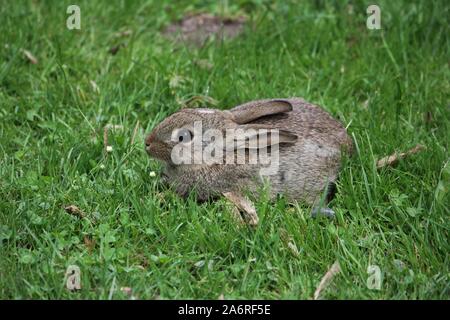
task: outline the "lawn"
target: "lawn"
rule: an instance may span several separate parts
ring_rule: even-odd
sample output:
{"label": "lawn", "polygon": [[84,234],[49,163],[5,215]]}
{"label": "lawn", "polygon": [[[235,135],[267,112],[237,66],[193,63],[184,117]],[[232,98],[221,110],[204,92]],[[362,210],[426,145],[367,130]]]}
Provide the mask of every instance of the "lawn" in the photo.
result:
{"label": "lawn", "polygon": [[[446,299],[450,298],[449,189],[450,56],[449,29],[450,5],[448,1],[376,1],[381,9],[381,30],[368,30],[366,8],[372,1],[286,1],[274,3],[262,0],[173,2],[167,1],[79,1],[75,1],[81,10],[81,30],[69,30],[66,26],[67,6],[75,3],[64,1],[5,1],[0,8],[0,299],[129,299],[125,288],[130,288],[135,299],[209,298],[242,299],[311,299],[323,276],[336,260],[342,269],[322,292],[321,299]],[[298,96],[321,105],[346,126],[356,146],[354,155],[346,159],[331,206],[336,213],[335,219],[311,218],[311,208],[301,204],[290,204],[282,197],[270,203],[265,196],[254,200],[261,223],[255,228],[237,226],[230,213],[232,207],[223,199],[198,204],[193,198],[182,199],[159,183],[160,165],[145,154],[143,138],[162,119],[187,104],[226,109],[253,99]],[[229,18],[245,15],[247,21],[242,35],[230,40],[210,39],[201,48],[165,37],[162,31],[170,24],[190,12],[207,12]],[[397,165],[377,169],[376,161],[385,156],[410,149],[420,143],[427,149],[398,161]],[[66,270],[71,264],[80,267],[80,290],[71,291],[66,288]],[[107,132],[112,152],[105,152],[104,126],[118,126]],[[368,285],[377,271],[381,273],[379,290]],[[81,210],[82,214],[69,214],[64,208],[72,204]]]}

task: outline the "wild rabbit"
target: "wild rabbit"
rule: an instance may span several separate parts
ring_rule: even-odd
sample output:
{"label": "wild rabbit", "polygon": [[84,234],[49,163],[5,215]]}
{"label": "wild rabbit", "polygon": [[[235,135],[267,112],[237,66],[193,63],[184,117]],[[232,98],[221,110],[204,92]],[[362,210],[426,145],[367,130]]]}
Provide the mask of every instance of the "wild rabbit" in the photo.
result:
{"label": "wild rabbit", "polygon": [[[146,150],[150,156],[163,162],[165,166],[163,177],[166,182],[173,186],[178,194],[185,197],[194,189],[199,200],[224,195],[245,211],[253,211],[252,207],[244,204],[245,199],[242,195],[244,191],[257,192],[267,179],[269,183],[269,193],[272,198],[281,193],[289,200],[299,200],[315,206],[329,186],[333,185],[337,177],[341,162],[342,149],[352,150],[352,141],[343,126],[320,107],[307,102],[301,98],[288,99],[267,99],[248,102],[229,110],[220,110],[200,108],[194,109],[183,109],[173,114],[161,122],[145,139]],[[258,223],[256,213],[250,213],[252,224]],[[322,214],[330,215],[334,213],[329,209],[319,209]],[[318,213],[316,209],[313,214]]]}

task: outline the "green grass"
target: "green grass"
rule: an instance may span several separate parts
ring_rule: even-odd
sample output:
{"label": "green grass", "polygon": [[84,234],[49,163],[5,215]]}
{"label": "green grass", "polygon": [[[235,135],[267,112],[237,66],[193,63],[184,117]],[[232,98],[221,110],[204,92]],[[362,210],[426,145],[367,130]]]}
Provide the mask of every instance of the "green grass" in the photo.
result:
{"label": "green grass", "polygon": [[[449,1],[375,1],[380,5],[382,30],[367,30],[366,23],[368,1],[320,1],[271,3],[267,1],[239,1],[220,4],[162,1],[76,1],[81,8],[81,31],[65,29],[67,1],[6,1],[0,9],[0,298],[122,299],[121,287],[131,287],[138,298],[217,298],[221,293],[227,298],[309,299],[329,266],[338,259],[342,269],[322,296],[329,299],[444,299],[450,298],[449,191],[450,180],[449,151]],[[144,153],[143,135],[190,97],[201,95],[216,99],[218,108],[225,109],[256,98],[300,96],[321,105],[347,126],[357,146],[355,155],[346,161],[338,185],[338,194],[331,204],[338,216],[334,220],[310,218],[310,208],[288,204],[282,199],[274,203],[255,198],[261,224],[254,230],[236,227],[230,215],[230,208],[224,200],[202,204],[178,198],[148,174],[160,167]],[[200,49],[177,46],[160,34],[162,28],[192,9],[226,15],[247,14],[250,22],[243,37],[231,41],[210,43]],[[428,149],[406,159],[393,168],[375,169],[375,160],[394,152],[408,150],[420,142]],[[67,292],[64,277],[67,266],[74,264],[81,268],[81,291]],[[383,275],[381,290],[367,289],[368,265],[378,265]],[[109,134],[114,151],[106,156],[103,150],[103,127],[109,123],[124,127]],[[74,203],[87,214],[83,220],[66,213],[62,206]],[[296,258],[283,242],[282,229],[289,234],[301,254]],[[38,58],[38,65],[27,61],[20,49],[27,49]],[[213,66],[212,71],[200,67],[193,61],[208,60]],[[134,144],[129,143],[138,120],[141,125]],[[114,56],[107,51],[120,43],[126,44]],[[116,37],[116,33],[132,29],[131,37]],[[96,242],[92,249],[83,242],[86,237]],[[99,92],[93,89],[91,80],[97,84]]]}

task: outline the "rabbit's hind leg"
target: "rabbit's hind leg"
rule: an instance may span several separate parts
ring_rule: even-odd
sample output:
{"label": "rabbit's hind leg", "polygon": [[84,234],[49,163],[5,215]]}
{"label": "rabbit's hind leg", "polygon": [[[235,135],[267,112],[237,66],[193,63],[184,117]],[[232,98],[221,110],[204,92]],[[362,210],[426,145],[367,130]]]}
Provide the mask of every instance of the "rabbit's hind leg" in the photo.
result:
{"label": "rabbit's hind leg", "polygon": [[318,216],[324,216],[330,218],[334,218],[335,216],[335,212],[331,209],[327,207],[314,207],[312,211],[311,216],[314,218]]}

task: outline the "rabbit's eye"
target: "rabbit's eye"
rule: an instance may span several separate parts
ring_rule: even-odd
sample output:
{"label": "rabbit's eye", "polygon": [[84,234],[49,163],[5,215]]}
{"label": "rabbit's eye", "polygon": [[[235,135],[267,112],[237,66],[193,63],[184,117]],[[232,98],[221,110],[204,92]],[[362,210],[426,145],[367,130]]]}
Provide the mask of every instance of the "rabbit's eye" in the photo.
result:
{"label": "rabbit's eye", "polygon": [[178,136],[178,141],[183,143],[187,143],[191,141],[192,139],[192,134],[188,129],[184,129],[184,128],[180,130],[179,129]]}

